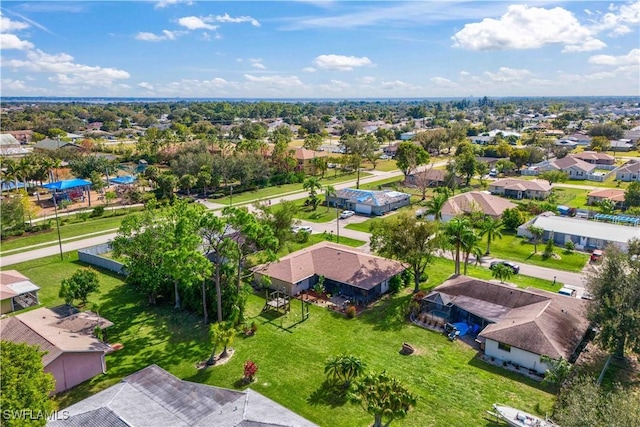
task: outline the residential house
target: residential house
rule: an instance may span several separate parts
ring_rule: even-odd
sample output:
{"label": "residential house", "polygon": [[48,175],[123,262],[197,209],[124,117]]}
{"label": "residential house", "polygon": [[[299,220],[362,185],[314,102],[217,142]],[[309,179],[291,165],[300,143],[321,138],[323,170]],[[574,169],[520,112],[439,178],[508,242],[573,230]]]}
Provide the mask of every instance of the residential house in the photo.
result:
{"label": "residential house", "polygon": [[399,143],[398,145],[397,143],[395,144],[389,145],[385,147],[382,149],[384,154],[392,158],[396,155]]}
{"label": "residential house", "polygon": [[522,174],[529,175],[537,175],[544,172],[558,170],[566,172],[570,179],[584,180],[595,171],[596,165],[584,161],[571,156],[567,156],[563,158],[544,161],[528,169]]}
{"label": "residential house", "polygon": [[589,146],[591,143],[592,138],[588,135],[580,133],[573,133],[573,134],[566,136],[564,139],[575,141],[578,145],[583,146]]}
{"label": "residential house", "polygon": [[491,182],[488,189],[491,194],[519,199],[525,198],[542,200],[547,198],[551,194],[552,186],[547,181],[535,179],[533,180],[525,180],[513,178],[506,178]]}
{"label": "residential house", "polygon": [[339,207],[343,209],[352,210],[359,214],[368,215],[381,215],[398,209],[399,208],[410,204],[410,195],[406,193],[390,190],[383,190],[379,191],[371,190],[361,190],[349,188],[345,188],[337,191],[335,195],[329,195],[328,200],[329,206]]}
{"label": "residential house", "polygon": [[102,126],[103,126],[103,122],[91,122],[93,123],[88,123],[85,129],[87,131],[96,131],[101,130]]}
{"label": "residential house", "polygon": [[156,365],[151,365],[126,377],[120,382],[72,405],[64,410],[65,417],[48,420],[47,427],[107,426],[112,427],[196,427],[213,426],[238,427],[315,427],[316,425],[275,402],[250,389],[240,390],[233,390],[182,380]]}
{"label": "residential house", "polygon": [[543,374],[549,368],[542,360],[542,356],[548,356],[554,359],[562,358],[571,362],[576,360],[582,344],[588,335],[590,326],[587,317],[588,301],[532,288],[522,289],[503,284],[486,281],[465,276],[456,276],[444,282],[422,300],[422,310],[444,318],[449,323],[467,325],[473,334],[475,330],[482,350],[486,356]]}
{"label": "residential house", "polygon": [[17,139],[12,135],[8,133],[0,134],[0,156],[7,157],[12,157],[23,156],[29,153],[29,150],[23,147]]}
{"label": "residential house", "polygon": [[[446,170],[436,169],[425,169],[420,171],[417,171],[407,176],[405,181],[407,185],[418,185],[418,181],[424,179],[428,181],[428,187],[437,187],[444,186],[449,184]],[[456,182],[456,186],[458,186],[463,182],[460,178],[456,176],[449,177]]]}
{"label": "residential house", "polygon": [[616,170],[616,180],[627,182],[636,181],[640,182],[640,161],[635,160],[631,160],[623,166]]}
{"label": "residential house", "polygon": [[551,237],[556,245],[563,246],[571,240],[578,250],[604,249],[609,244],[613,244],[626,252],[629,239],[640,238],[640,226],[622,225],[622,218],[628,218],[613,215],[605,216],[601,219],[609,218],[612,222],[619,218],[618,223],[604,222],[564,216],[556,216],[551,213],[546,213],[538,216],[518,227],[517,235],[532,238],[529,228],[531,225],[542,228],[544,232],[542,240],[546,241]]}
{"label": "residential house", "polygon": [[19,130],[15,131],[7,131],[6,133],[10,134],[21,144],[27,144],[31,143],[33,136],[34,131],[32,130]]}
{"label": "residential house", "polygon": [[90,311],[80,312],[69,306],[61,306],[54,309],[46,308],[40,308],[0,320],[0,333],[3,340],[37,345],[41,350],[47,352],[41,357],[45,372],[51,373],[55,380],[55,394],[67,390],[106,371],[105,354],[110,350],[110,346],[93,335],[96,327],[104,329],[113,325],[111,322]]}
{"label": "residential house", "polygon": [[633,128],[624,132],[624,138],[628,140],[632,143],[638,143],[640,140],[640,126],[637,126]]}
{"label": "residential house", "polygon": [[326,157],[328,156],[326,152],[318,152],[310,150],[303,148],[296,148],[294,156],[297,162],[297,170],[302,171],[308,175],[315,175],[316,171],[315,159],[321,157]]}
{"label": "residential house", "polygon": [[15,270],[7,270],[5,271],[0,271],[0,314],[5,314],[33,306],[39,304],[38,295],[39,287],[31,282],[27,277]]}
{"label": "residential house", "polygon": [[565,138],[563,139],[558,140],[555,142],[555,146],[561,148],[565,148],[570,151],[575,149],[576,147],[577,149],[578,144],[576,141],[569,139]]}
{"label": "residential house", "polygon": [[57,139],[55,140],[46,138],[38,142],[34,145],[34,151],[39,152],[47,152],[54,151],[60,149],[69,149],[79,151],[84,149],[79,145],[77,145],[71,142],[62,141]]}
{"label": "residential house", "polygon": [[591,164],[602,165],[614,165],[615,161],[614,157],[605,153],[593,151],[586,151],[579,153],[569,155],[574,158],[579,159]]}
{"label": "residential house", "polygon": [[402,273],[406,269],[400,262],[365,253],[359,250],[343,245],[331,243],[325,241],[280,258],[279,261],[260,265],[252,268],[255,283],[262,283],[262,277],[269,277],[271,281],[271,288],[278,290],[283,290],[289,295],[297,295],[304,291],[312,288],[318,281],[319,276],[323,276],[326,291],[334,295],[343,295],[349,297],[355,304],[368,303],[376,299],[389,290],[389,283],[392,278]]}
{"label": "residential house", "polygon": [[441,210],[442,220],[446,222],[459,215],[478,212],[495,219],[500,218],[503,212],[507,209],[516,208],[517,205],[503,198],[492,195],[486,192],[476,191],[471,191],[451,197],[446,201]]}
{"label": "residential house", "polygon": [[614,140],[610,141],[610,146],[609,150],[616,152],[628,152],[636,149],[636,147],[634,143],[632,143],[630,139],[622,139],[618,140]]}
{"label": "residential house", "polygon": [[604,200],[612,200],[615,204],[616,208],[620,209],[624,206],[625,198],[625,190],[620,189],[608,188],[600,188],[592,191],[588,193],[588,205],[597,205]]}

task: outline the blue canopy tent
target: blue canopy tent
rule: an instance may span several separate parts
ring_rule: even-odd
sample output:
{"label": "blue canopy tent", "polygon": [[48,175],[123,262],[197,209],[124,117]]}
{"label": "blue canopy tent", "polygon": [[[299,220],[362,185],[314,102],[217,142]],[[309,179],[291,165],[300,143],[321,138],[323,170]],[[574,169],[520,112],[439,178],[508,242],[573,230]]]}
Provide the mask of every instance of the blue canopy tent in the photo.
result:
{"label": "blue canopy tent", "polygon": [[[43,185],[44,188],[54,191],[55,193],[62,192],[73,189],[78,188],[82,188],[83,194],[85,188],[92,185],[90,181],[85,180],[81,179],[72,179],[70,180],[66,180],[54,182]],[[90,192],[87,190],[89,206],[91,206]],[[54,193],[54,203],[57,203],[57,198]]]}
{"label": "blue canopy tent", "polygon": [[17,187],[15,182],[13,181],[2,181],[1,184],[1,191],[7,191],[16,189],[25,188],[24,183],[20,182],[17,183]]}
{"label": "blue canopy tent", "polygon": [[110,183],[119,184],[130,184],[136,181],[138,179],[134,176],[128,175],[124,176],[120,176],[113,178],[109,180]]}

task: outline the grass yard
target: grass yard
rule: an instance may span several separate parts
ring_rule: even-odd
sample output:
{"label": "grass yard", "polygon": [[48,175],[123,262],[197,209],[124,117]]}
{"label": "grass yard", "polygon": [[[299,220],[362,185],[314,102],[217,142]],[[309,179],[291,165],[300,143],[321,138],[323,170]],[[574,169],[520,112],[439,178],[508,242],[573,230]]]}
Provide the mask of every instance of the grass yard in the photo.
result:
{"label": "grass yard", "polygon": [[354,223],[346,225],[345,228],[358,231],[369,233],[371,232],[371,227],[375,224],[386,221],[391,218],[397,213],[404,212],[415,212],[421,206],[413,202],[413,204],[403,207],[399,209],[395,212],[386,214],[385,216],[376,216],[359,223]]}
{"label": "grass yard", "polygon": [[[387,172],[392,171],[398,170],[398,167],[396,161],[392,159],[388,160],[380,160],[376,162],[376,166],[375,170]],[[363,163],[363,167],[373,169],[371,162],[366,161]]]}
{"label": "grass yard", "polygon": [[[285,243],[282,249],[278,252],[277,256],[284,256],[288,254],[313,245],[323,241],[335,241],[335,237],[331,233],[322,232],[324,233],[310,234],[307,241],[302,243],[295,242],[293,241]],[[340,235],[340,244],[341,244],[353,247],[358,247],[364,245],[366,242],[359,240],[346,237]]]}
{"label": "grass yard", "polygon": [[[543,259],[542,254],[544,250],[544,243],[538,244],[538,253],[533,256],[534,245],[528,242],[527,240],[517,236],[513,233],[504,232],[502,238],[491,242],[491,256],[514,261],[519,261],[528,264],[568,271],[579,272],[584,268],[589,256],[586,254],[578,252],[568,253],[563,248],[557,247],[554,248],[554,253],[560,256],[560,259],[553,258]],[[486,245],[486,238],[483,238],[483,249]]]}
{"label": "grass yard", "polygon": [[[336,208],[331,208],[327,210],[326,206],[319,205],[315,210],[308,206],[304,206],[305,200],[307,199],[301,199],[294,202],[298,208],[298,212],[295,216],[295,218],[302,220],[318,223],[328,222],[332,220],[336,219]],[[318,195],[322,202],[326,201],[324,193]]]}
{"label": "grass yard", "polygon": [[[373,418],[358,406],[342,401],[322,388],[324,361],[330,356],[346,353],[360,357],[372,372],[385,370],[402,381],[418,398],[417,407],[404,419],[393,423],[398,426],[489,426],[495,424],[485,419],[485,412],[494,402],[503,402],[533,413],[543,413],[551,411],[553,397],[536,382],[483,363],[476,358],[476,352],[460,341],[449,342],[444,335],[424,330],[406,322],[404,314],[410,300],[409,290],[380,302],[377,307],[351,320],[322,308],[311,305],[309,319],[301,323],[300,307],[294,302],[290,313],[281,317],[261,313],[265,298],[253,294],[248,301],[247,317],[260,325],[256,335],[249,338],[236,337],[234,344],[235,354],[228,364],[199,371],[195,365],[209,356],[211,349],[208,336],[199,317],[174,310],[167,304],[157,307],[148,307],[144,298],[122,283],[119,277],[101,273],[101,293],[90,296],[90,300],[100,304],[100,313],[116,324],[109,331],[110,342],[123,343],[123,349],[106,356],[107,372],[55,398],[58,407],[62,408],[116,383],[123,377],[151,364],[156,364],[183,379],[230,388],[239,388],[243,362],[251,358],[258,365],[257,380],[250,387],[322,426],[370,426]],[[54,257],[14,266],[42,287],[42,301],[48,305],[62,303],[57,296],[60,280],[71,275],[80,265],[73,256],[63,262]],[[429,283],[439,281],[445,269],[453,271],[452,262],[444,260],[434,263]],[[402,342],[409,342],[419,350],[417,355],[403,356],[398,353]]]}
{"label": "grass yard", "polygon": [[566,206],[574,208],[583,208],[587,207],[588,194],[591,190],[578,189],[574,188],[563,187],[554,187],[553,193],[557,195],[557,204]]}

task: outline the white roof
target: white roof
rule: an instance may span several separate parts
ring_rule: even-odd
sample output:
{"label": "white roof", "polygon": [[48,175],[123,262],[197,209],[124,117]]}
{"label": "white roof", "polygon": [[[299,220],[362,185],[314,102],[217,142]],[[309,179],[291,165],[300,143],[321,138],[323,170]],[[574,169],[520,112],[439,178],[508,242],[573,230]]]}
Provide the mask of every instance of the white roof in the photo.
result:
{"label": "white roof", "polygon": [[40,288],[34,284],[29,281],[22,281],[24,282],[19,282],[7,285],[7,287],[14,291],[17,295],[21,295],[29,292],[38,291]]}
{"label": "white roof", "polygon": [[625,243],[634,237],[640,238],[640,227],[627,226],[581,219],[557,216],[540,216],[533,221],[535,226],[543,228],[546,231],[553,231],[582,237],[598,239],[611,242]]}

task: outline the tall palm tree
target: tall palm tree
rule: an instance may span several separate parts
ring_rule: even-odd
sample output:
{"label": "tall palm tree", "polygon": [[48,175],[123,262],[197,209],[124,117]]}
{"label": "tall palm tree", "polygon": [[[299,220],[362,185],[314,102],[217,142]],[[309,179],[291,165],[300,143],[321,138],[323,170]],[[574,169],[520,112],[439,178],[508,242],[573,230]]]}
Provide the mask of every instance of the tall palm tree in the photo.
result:
{"label": "tall palm tree", "polygon": [[444,233],[449,243],[454,247],[455,261],[455,274],[460,275],[460,253],[466,243],[467,244],[471,239],[470,234],[474,234],[473,228],[469,219],[465,217],[455,217],[444,225]]}
{"label": "tall palm tree", "polygon": [[14,160],[10,158],[2,158],[2,173],[3,181],[8,182],[14,181],[15,186],[16,190],[18,186],[18,177],[19,167],[18,163]]}
{"label": "tall palm tree", "polygon": [[498,238],[500,239],[503,237],[502,232],[504,225],[500,219],[494,219],[490,217],[486,217],[484,221],[480,225],[480,236],[487,236],[487,244],[486,255],[490,254],[490,246],[492,241]]}
{"label": "tall palm tree", "polygon": [[303,189],[308,190],[309,192],[309,197],[313,210],[315,211],[319,202],[316,190],[321,190],[322,186],[318,178],[314,177],[308,177],[303,184]]}
{"label": "tall palm tree", "polygon": [[434,220],[438,221],[442,221],[442,216],[441,211],[444,205],[449,197],[448,193],[443,192],[441,193],[435,193],[431,200],[427,201],[425,205],[427,209],[426,214],[429,215],[434,215]]}
{"label": "tall palm tree", "polygon": [[329,210],[329,197],[335,197],[337,193],[335,187],[331,185],[327,185],[325,188],[325,201],[327,208],[327,213]]}
{"label": "tall palm tree", "polygon": [[464,273],[466,276],[467,272],[470,255],[479,251],[481,251],[480,244],[480,237],[478,233],[472,228],[463,235],[463,239],[461,248],[463,252],[464,258]]}
{"label": "tall palm tree", "polygon": [[337,357],[330,357],[326,362],[324,371],[327,376],[343,382],[343,386],[347,388],[353,379],[363,374],[367,365],[357,357],[352,355],[342,355]]}

